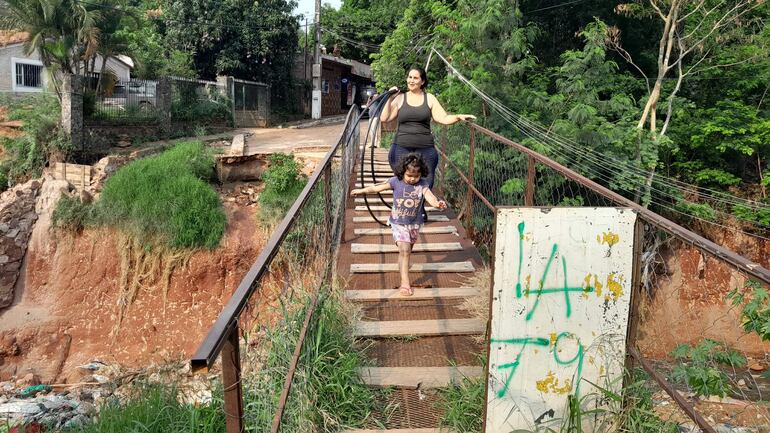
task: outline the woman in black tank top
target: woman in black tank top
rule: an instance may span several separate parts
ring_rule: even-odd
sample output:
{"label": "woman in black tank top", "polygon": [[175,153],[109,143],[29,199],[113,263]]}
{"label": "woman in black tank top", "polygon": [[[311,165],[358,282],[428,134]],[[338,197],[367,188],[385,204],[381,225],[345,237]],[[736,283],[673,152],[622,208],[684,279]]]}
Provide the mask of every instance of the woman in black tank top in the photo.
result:
{"label": "woman in black tank top", "polygon": [[427,84],[427,77],[425,71],[418,67],[414,67],[409,70],[407,78],[407,92],[393,94],[381,113],[380,118],[382,122],[388,122],[398,118],[398,126],[394,141],[389,152],[389,162],[393,169],[399,160],[408,153],[415,152],[421,154],[429,167],[429,174],[426,178],[432,189],[434,179],[434,175],[438,162],[438,154],[435,148],[430,124],[432,120],[441,124],[450,125],[462,120],[475,119],[475,116],[464,114],[451,115],[446,112],[438,101],[435,96],[424,91]]}

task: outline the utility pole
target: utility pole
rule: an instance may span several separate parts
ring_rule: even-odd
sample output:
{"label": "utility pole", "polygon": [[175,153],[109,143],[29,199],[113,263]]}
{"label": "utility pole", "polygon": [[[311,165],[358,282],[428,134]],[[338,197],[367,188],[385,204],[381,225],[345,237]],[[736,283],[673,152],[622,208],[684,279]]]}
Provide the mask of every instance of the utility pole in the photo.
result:
{"label": "utility pole", "polygon": [[307,74],[307,58],[308,36],[308,20],[306,16],[305,18],[305,30],[304,28],[305,36],[305,41],[303,51],[303,79],[307,80],[308,79]]}
{"label": "utility pole", "polygon": [[321,12],[321,0],[315,0],[315,47],[314,62],[312,70],[313,82],[312,109],[312,119],[321,119],[322,92],[321,87],[321,65],[322,61],[321,56],[320,42],[321,38],[321,22],[320,18]]}

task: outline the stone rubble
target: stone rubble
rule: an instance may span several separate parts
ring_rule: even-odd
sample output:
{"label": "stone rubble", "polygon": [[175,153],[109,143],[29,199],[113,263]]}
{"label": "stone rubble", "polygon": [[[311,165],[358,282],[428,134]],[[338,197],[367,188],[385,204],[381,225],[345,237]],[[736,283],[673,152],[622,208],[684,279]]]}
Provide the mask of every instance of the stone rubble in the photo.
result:
{"label": "stone rubble", "polygon": [[[97,419],[101,405],[118,403],[126,400],[135,393],[137,387],[146,384],[158,384],[176,387],[179,391],[178,397],[181,402],[193,405],[202,405],[212,403],[212,391],[219,374],[201,375],[193,375],[187,362],[179,362],[160,365],[154,365],[142,370],[127,370],[118,365],[111,365],[95,360],[79,367],[83,374],[78,383],[70,385],[65,384],[46,386],[42,392],[23,398],[24,391],[30,388],[25,384],[36,382],[33,377],[25,377],[13,381],[0,383],[0,419],[6,422],[8,427],[19,426],[36,426],[42,431],[58,431],[63,428],[74,427]],[[0,422],[0,428],[5,426]]]}
{"label": "stone rubble", "polygon": [[42,181],[36,179],[15,186],[0,194],[0,309],[10,306],[14,299],[14,287],[19,276],[23,259],[26,252],[29,238],[38,216],[35,210],[36,199],[42,185]]}

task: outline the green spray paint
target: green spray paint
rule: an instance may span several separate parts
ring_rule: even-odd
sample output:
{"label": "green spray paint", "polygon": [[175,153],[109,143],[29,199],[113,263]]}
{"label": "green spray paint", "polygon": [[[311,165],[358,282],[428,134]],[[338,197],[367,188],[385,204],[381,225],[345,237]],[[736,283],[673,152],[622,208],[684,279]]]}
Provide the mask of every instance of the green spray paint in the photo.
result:
{"label": "green spray paint", "polygon": [[521,281],[521,274],[523,259],[523,244],[525,224],[526,223],[522,222],[518,224],[519,240],[519,259],[517,280],[516,289],[516,294],[517,298],[521,298],[522,294]]}

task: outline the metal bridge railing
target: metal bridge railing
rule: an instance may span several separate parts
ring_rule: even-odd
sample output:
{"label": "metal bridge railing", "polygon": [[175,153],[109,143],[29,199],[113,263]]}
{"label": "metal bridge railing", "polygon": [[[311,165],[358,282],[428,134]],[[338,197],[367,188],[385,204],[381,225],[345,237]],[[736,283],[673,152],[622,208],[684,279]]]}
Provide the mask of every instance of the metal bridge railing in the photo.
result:
{"label": "metal bridge railing", "polygon": [[[348,114],[342,135],[320,164],[228,302],[191,360],[193,370],[210,369],[220,358],[224,391],[224,408],[228,433],[248,431],[279,431],[290,393],[295,371],[316,306],[332,284],[337,252],[344,226],[344,215],[348,184],[359,143],[358,108],[353,106]],[[284,331],[290,335],[267,336],[266,323],[279,321],[303,309],[305,322],[297,335],[297,326]],[[276,359],[269,357],[270,345],[274,343],[273,337],[286,337],[294,344],[291,359]],[[270,398],[248,399],[251,394]],[[280,378],[280,383],[273,387],[276,378]]]}
{"label": "metal bridge railing", "polygon": [[[696,365],[721,378],[726,384],[722,391],[760,415],[755,422],[770,426],[768,407],[762,403],[761,386],[757,384],[758,376],[749,370],[747,363],[725,364],[725,357],[715,356],[703,362],[703,354],[699,352],[697,361],[682,355],[684,344],[694,349],[706,341],[706,349],[732,351],[748,361],[767,358],[767,345],[741,327],[740,304],[737,309],[730,304],[728,293],[737,288],[739,292],[751,279],[761,286],[770,285],[770,270],[701,236],[564,166],[570,161],[556,161],[473,123],[441,129],[437,143],[441,158],[436,184],[454,209],[458,209],[460,219],[484,258],[490,262],[494,256],[496,208],[500,206],[607,206],[631,208],[638,213],[634,257],[633,289],[627,343],[629,357],[626,367],[642,367],[676,404],[670,415],[662,415],[663,421],[688,417],[704,431],[711,433],[715,431],[701,413],[711,414],[707,401],[690,398],[705,391],[695,380],[688,380],[682,372]],[[723,342],[713,343],[721,335]],[[752,294],[744,292],[750,300]]]}

